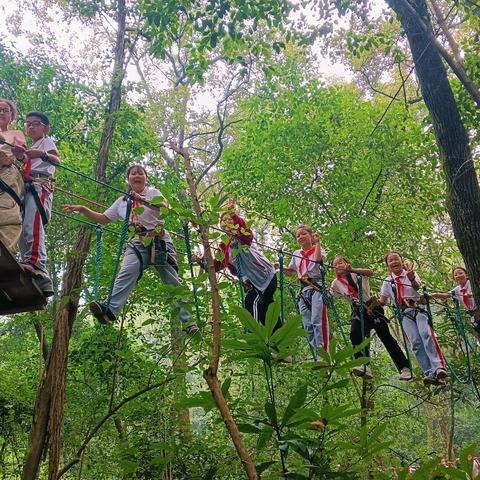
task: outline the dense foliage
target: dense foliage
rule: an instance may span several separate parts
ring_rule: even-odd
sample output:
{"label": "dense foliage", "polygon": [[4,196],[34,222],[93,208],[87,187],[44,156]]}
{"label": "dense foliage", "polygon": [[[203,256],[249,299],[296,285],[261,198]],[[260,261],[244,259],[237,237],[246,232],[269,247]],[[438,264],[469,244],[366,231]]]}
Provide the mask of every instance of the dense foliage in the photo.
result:
{"label": "dense foliage", "polygon": [[[97,289],[101,298],[108,295],[118,251],[120,225],[108,226],[100,243],[92,224],[93,240],[85,265],[80,305],[69,346],[65,416],[63,422],[61,479],[240,479],[246,474],[202,376],[211,354],[211,293],[207,274],[189,265],[186,253],[190,248],[201,255],[198,223],[217,225],[224,200],[233,197],[249,220],[266,255],[274,262],[295,249],[295,225],[307,223],[319,232],[330,259],[336,254],[346,255],[354,265],[374,268],[373,287],[377,290],[386,272],[382,257],[390,250],[399,250],[412,262],[430,290],[445,291],[453,287],[451,268],[462,262],[447,213],[445,180],[428,110],[417,100],[415,79],[401,80],[412,62],[391,12],[374,19],[367,2],[317,2],[322,27],[303,29],[287,22],[292,6],[282,2],[144,2],[129,6],[127,56],[139,75],[126,74],[105,176],[109,184],[123,191],[126,167],[136,161],[147,166],[150,183],[159,188],[173,207],[164,213],[167,227],[174,235],[184,285],[176,289],[163,285],[153,271],[145,272],[115,326],[97,325],[86,307]],[[321,353],[325,366],[315,369],[292,297],[287,280],[263,327],[240,307],[239,283],[221,273],[219,287],[222,304],[222,354],[219,374],[222,390],[262,479],[387,478],[471,478],[471,455],[479,453],[480,431],[478,378],[480,353],[469,330],[470,357],[454,325],[454,305],[433,304],[434,324],[454,374],[445,387],[424,387],[419,366],[415,366],[417,380],[403,384],[378,338],[371,338],[373,381],[366,382],[350,374],[351,368],[366,361],[354,359],[348,337],[350,312],[346,304],[336,300],[329,310],[332,340],[329,352]],[[51,345],[56,313],[68,299],[60,297],[66,266],[80,228],[79,215],[68,218],[61,214],[62,203],[83,203],[100,211],[120,195],[74,173],[94,176],[110,95],[106,72],[93,63],[89,72],[67,68],[41,43],[33,53],[13,49],[0,39],[0,97],[16,100],[21,116],[30,110],[46,111],[66,169],[57,168],[54,213],[48,232],[47,247],[56,293],[45,311],[7,316],[0,319],[0,479],[21,479],[37,391],[46,367],[41,345]],[[117,21],[116,3],[74,2],[41,2],[44,8],[60,8],[67,22],[80,20],[87,29],[106,31],[100,43],[91,42],[91,54],[110,69],[114,55],[110,22]],[[479,82],[478,14],[468,2],[459,1],[452,16],[463,21],[455,31],[469,75]],[[306,46],[316,38],[357,73],[364,67],[371,77],[368,82],[322,78],[317,71],[317,58]],[[204,218],[194,216],[181,158],[173,155],[164,143],[174,136],[191,149]],[[452,78],[455,94],[474,147],[478,149],[478,112],[458,81]],[[189,298],[188,306],[202,330],[192,338],[181,333],[173,306],[177,298]],[[401,341],[400,328],[390,312],[392,330]],[[273,331],[282,306],[285,325]],[[440,458],[459,463],[455,469],[440,465]],[[54,28],[53,19],[41,17],[40,26]],[[403,86],[402,100],[390,98],[399,85]],[[211,241],[217,244],[223,235],[210,229]],[[336,14],[349,21],[338,31]],[[407,472],[410,465],[422,466],[414,476]],[[45,461],[38,478],[49,478]],[[191,243],[185,239],[184,225],[188,223]],[[292,365],[278,360],[292,354]],[[327,284],[333,279],[333,271],[326,269]]]}

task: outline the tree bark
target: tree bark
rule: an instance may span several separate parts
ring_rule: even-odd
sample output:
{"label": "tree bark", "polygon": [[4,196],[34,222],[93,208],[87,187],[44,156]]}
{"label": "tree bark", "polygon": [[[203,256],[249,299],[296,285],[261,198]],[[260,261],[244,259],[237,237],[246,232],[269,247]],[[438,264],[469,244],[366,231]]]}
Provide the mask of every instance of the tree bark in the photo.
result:
{"label": "tree bark", "polygon": [[[476,85],[468,75],[462,63],[460,64],[455,60],[443,46],[433,33],[425,2],[426,0],[416,1],[416,8],[406,0],[395,0],[395,3],[400,4],[402,9],[410,16],[410,20],[414,21],[422,29],[424,34],[428,37],[430,43],[434,45],[439,55],[441,55],[445,61],[450,67],[455,74],[472,97],[478,107],[480,107],[480,91]],[[423,11],[421,14],[417,8]]]}
{"label": "tree bark", "polygon": [[[62,294],[61,308],[56,316],[53,339],[45,374],[38,388],[33,421],[22,476],[22,480],[36,480],[43,452],[47,447],[49,451],[49,480],[57,480],[61,449],[61,431],[64,411],[66,375],[68,360],[68,345],[77,312],[80,291],[82,283],[85,259],[90,246],[91,232],[82,228],[67,265]],[[119,109],[121,97],[121,86],[125,70],[125,49],[126,15],[125,0],[117,0],[117,39],[115,47],[115,59],[111,84],[111,92],[108,113],[97,160],[96,176],[98,180],[103,180],[116,122],[116,113]]]}
{"label": "tree bark", "polygon": [[[387,2],[396,13],[406,33],[415,63],[416,71],[425,103],[430,113],[438,147],[446,178],[447,196],[447,206],[458,247],[462,255],[472,283],[474,296],[478,304],[480,300],[480,238],[480,188],[475,170],[468,136],[462,120],[448,79],[446,70],[436,46],[431,41],[429,36],[412,14],[410,8],[405,8],[405,0],[387,0]],[[410,0],[410,6],[430,29],[430,23],[425,0]]]}
{"label": "tree bark", "polygon": [[[221,344],[221,321],[220,300],[213,256],[211,250],[207,226],[200,224],[199,227],[206,261],[208,268],[208,272],[211,289],[212,323],[212,347],[211,360],[203,375],[210,389],[214,400],[229,433],[248,479],[253,480],[257,480],[260,478],[248,451],[245,446],[241,433],[237,426],[221,389],[221,384],[218,378],[218,370],[220,358]],[[186,177],[195,215],[200,219],[203,217],[202,210],[198,198],[189,154],[185,149],[172,145],[173,150],[180,154],[184,159]]]}

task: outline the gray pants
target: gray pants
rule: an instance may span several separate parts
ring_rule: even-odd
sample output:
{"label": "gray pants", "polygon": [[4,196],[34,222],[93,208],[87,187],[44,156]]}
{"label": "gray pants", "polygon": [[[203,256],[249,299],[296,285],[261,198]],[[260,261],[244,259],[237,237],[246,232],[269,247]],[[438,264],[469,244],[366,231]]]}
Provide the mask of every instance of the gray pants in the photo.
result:
{"label": "gray pants", "polygon": [[[148,268],[152,263],[151,258],[152,244],[146,247],[139,239],[131,239],[127,245],[125,254],[120,271],[116,277],[111,298],[108,307],[116,317],[127,302],[128,298],[144,269]],[[165,243],[166,251],[162,252],[156,252],[154,262],[154,266],[162,279],[163,283],[176,286],[181,284],[178,274],[173,265],[176,265],[176,253],[174,245],[169,242]],[[183,306],[179,306],[179,318],[181,322],[189,322],[191,318],[191,314]],[[141,256],[141,262],[139,256]]]}
{"label": "gray pants", "polygon": [[303,287],[298,299],[298,304],[299,310],[302,316],[302,323],[305,330],[307,330],[307,339],[314,351],[321,347],[328,352],[329,342],[329,330],[327,312],[327,308],[323,301],[322,293],[310,287]]}
{"label": "gray pants", "polygon": [[445,368],[445,362],[434,332],[428,322],[428,318],[427,314],[424,310],[407,308],[402,311],[402,324],[406,335],[411,344],[415,356],[425,375],[430,376],[434,375],[439,368]]}
{"label": "gray pants", "polygon": [[[31,264],[48,279],[49,275],[46,264],[47,260],[47,255],[45,243],[45,231],[46,225],[43,224],[41,216],[34,198],[33,194],[27,190],[25,193],[24,202],[23,227],[22,234],[19,245],[22,258],[24,262]],[[52,192],[45,186],[39,183],[32,184],[45,211],[47,216],[47,220],[50,220],[52,204]]]}

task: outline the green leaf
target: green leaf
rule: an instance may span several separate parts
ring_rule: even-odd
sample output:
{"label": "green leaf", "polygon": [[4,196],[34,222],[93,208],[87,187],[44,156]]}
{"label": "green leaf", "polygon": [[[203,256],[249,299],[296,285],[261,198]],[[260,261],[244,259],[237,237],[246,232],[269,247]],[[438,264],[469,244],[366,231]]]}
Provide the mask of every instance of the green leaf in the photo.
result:
{"label": "green leaf", "polygon": [[305,403],[308,391],[307,385],[304,385],[299,388],[291,398],[284,413],[281,423],[282,427],[286,425],[292,416],[296,413],[297,409],[301,407]]}
{"label": "green leaf", "polygon": [[266,336],[267,338],[271,337],[273,331],[275,327],[279,321],[280,311],[280,302],[277,297],[274,302],[269,305],[267,311],[265,324],[266,332]]}
{"label": "green leaf", "polygon": [[267,416],[270,421],[272,426],[278,425],[277,424],[277,415],[275,406],[270,402],[266,401],[264,406]]}
{"label": "green leaf", "polygon": [[242,423],[238,423],[237,425],[240,432],[245,433],[252,433],[259,434],[263,431],[261,429],[253,425],[249,424]]}
{"label": "green leaf", "polygon": [[258,450],[262,450],[265,446],[271,439],[274,432],[273,428],[267,425],[262,430],[258,438],[257,443],[257,448]]}
{"label": "green leaf", "polygon": [[236,305],[233,309],[243,326],[253,334],[260,340],[265,341],[266,339],[266,330],[264,326],[255,321],[251,314],[245,309],[237,306]]}

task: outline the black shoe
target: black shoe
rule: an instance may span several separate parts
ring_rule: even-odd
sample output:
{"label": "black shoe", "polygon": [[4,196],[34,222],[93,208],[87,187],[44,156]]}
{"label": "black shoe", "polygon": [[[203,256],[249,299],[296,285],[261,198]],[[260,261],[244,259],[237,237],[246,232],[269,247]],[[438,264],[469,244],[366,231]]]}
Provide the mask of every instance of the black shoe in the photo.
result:
{"label": "black shoe", "polygon": [[101,303],[97,301],[93,301],[89,303],[89,308],[93,316],[102,324],[106,325],[110,322],[114,322],[116,319],[115,315],[111,311],[111,310],[107,308]]}
{"label": "black shoe", "polygon": [[54,295],[53,285],[52,281],[49,276],[42,275],[38,275],[34,273],[32,275],[33,280],[41,291],[44,297],[48,298]]}
{"label": "black shoe", "polygon": [[435,375],[428,375],[423,378],[423,381],[424,385],[445,385],[445,384],[442,380],[438,379]]}

